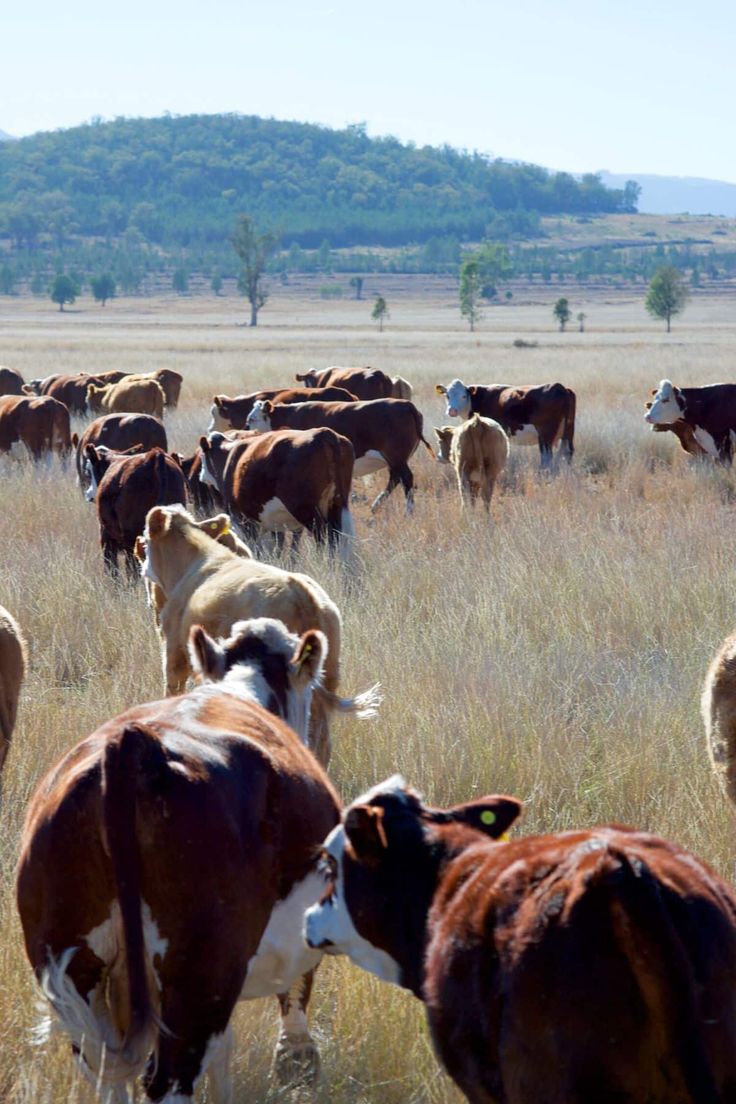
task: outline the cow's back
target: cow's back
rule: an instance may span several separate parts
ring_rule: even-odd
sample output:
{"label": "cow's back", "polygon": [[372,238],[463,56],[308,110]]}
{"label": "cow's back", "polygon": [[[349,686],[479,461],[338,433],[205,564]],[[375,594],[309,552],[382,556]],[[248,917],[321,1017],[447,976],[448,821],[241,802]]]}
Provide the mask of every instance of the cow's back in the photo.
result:
{"label": "cow's back", "polygon": [[97,418],[86,427],[77,444],[76,465],[81,480],[83,452],[87,444],[102,445],[114,451],[124,451],[139,444],[146,449],[159,448],[166,451],[168,447],[166,430],[161,421],[151,415],[143,414],[108,414]]}

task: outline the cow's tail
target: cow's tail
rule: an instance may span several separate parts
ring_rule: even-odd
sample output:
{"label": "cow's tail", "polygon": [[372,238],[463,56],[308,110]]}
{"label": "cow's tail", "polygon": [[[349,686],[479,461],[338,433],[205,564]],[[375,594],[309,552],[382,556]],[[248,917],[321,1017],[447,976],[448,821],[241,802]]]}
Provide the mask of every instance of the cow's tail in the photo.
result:
{"label": "cow's tail", "polygon": [[561,438],[561,447],[564,447],[567,460],[571,463],[574,452],[574,439],[576,407],[576,396],[574,391],[570,388],[566,389],[567,399],[565,413],[563,417],[563,426]]}
{"label": "cow's tail", "polygon": [[419,442],[423,443],[433,460],[435,459],[435,454],[431,444],[426,439],[423,435],[423,416],[416,406],[411,403],[412,407],[417,437],[417,446]]}
{"label": "cow's tail", "polygon": [[350,506],[350,500],[354,462],[354,448],[348,440],[339,440],[335,441],[334,456],[334,477],[335,489],[328,516],[328,525],[336,536],[337,549],[341,560],[345,565],[352,565],[355,552],[355,528]]}
{"label": "cow's tail", "polygon": [[314,696],[320,700],[326,709],[343,713],[350,713],[362,719],[372,718],[377,715],[379,707],[383,699],[380,689],[380,683],[377,683],[366,691],[351,698],[344,698],[328,690],[323,685],[317,685],[314,690]]}

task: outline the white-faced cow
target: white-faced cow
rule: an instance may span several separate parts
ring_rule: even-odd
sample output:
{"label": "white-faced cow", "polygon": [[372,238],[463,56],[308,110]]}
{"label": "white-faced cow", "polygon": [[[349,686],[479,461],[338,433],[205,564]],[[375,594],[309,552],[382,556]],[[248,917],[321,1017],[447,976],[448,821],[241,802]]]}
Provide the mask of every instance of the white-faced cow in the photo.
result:
{"label": "white-faced cow", "polygon": [[167,437],[165,428],[159,420],[149,415],[141,414],[109,414],[96,419],[90,423],[81,435],[72,434],[72,444],[76,451],[76,466],[79,484],[85,492],[88,486],[84,471],[84,457],[86,445],[104,446],[112,451],[123,452],[139,445],[143,452],[157,447],[167,452]]}
{"label": "white-faced cow", "polygon": [[476,413],[498,422],[513,442],[522,445],[538,445],[542,469],[552,466],[554,447],[559,443],[558,455],[564,455],[569,462],[573,457],[576,404],[575,392],[559,383],[513,387],[505,385],[480,386],[476,385],[466,386],[460,379],[454,379],[448,387],[437,385],[435,391],[447,399],[447,417],[458,417],[464,421]]}
{"label": "white-faced cow", "polygon": [[0,454],[5,452],[18,456],[28,453],[36,460],[56,453],[62,458],[68,457],[71,447],[70,419],[68,409],[64,404],[50,397],[33,397],[25,396],[0,396]]}
{"label": "white-faced cow", "polygon": [[450,1075],[472,1104],[645,1104],[731,1101],[736,1091],[736,897],[732,889],[695,856],[656,836],[615,825],[495,843],[520,813],[518,800],[491,796],[447,809],[429,808],[396,778],[353,803],[325,841],[321,866],[325,880],[324,897],[306,913],[305,934],[310,947],[348,955],[358,966],[409,989],[425,1003],[435,1049]]}
{"label": "white-faced cow", "polygon": [[307,402],[291,406],[273,403],[269,400],[258,400],[248,418],[247,428],[264,432],[280,429],[303,430],[326,427],[347,438],[352,444],[355,455],[354,476],[363,476],[385,468],[389,468],[389,481],[386,489],[377,496],[370,509],[374,512],[399,484],[403,486],[408,511],[413,510],[413,493],[414,477],[408,463],[421,441],[433,457],[432,447],[423,436],[423,417],[413,403],[403,400],[386,399],[364,402],[341,403],[333,402]]}
{"label": "white-faced cow", "polygon": [[339,550],[342,559],[347,562],[352,551],[354,528],[350,507],[350,495],[354,462],[354,450],[349,440],[326,427],[303,431],[281,431],[248,435],[243,439],[229,440],[219,432],[200,439],[203,461],[200,478],[218,492],[227,510],[244,529],[246,539],[258,536],[258,527],[275,533],[293,532],[296,539],[305,527],[320,545],[326,538],[329,550]]}
{"label": "white-faced cow", "polygon": [[736,434],[736,384],[714,384],[701,387],[683,388],[676,387],[671,381],[665,379],[660,382],[659,388],[652,391],[653,399],[644,416],[645,421],[655,429],[664,428],[674,431],[687,451],[697,456],[698,452],[691,442],[695,443],[701,452],[727,465],[731,465]]}
{"label": "white-faced cow", "polygon": [[408,400],[412,399],[412,388],[408,381],[399,376],[390,377],[380,369],[333,366],[321,371],[311,371],[302,375],[297,374],[295,378],[309,388],[323,388],[329,386],[336,386],[345,388],[361,401],[369,401],[382,398],[396,398]]}
{"label": "white-faced cow", "polygon": [[92,1083],[118,1103],[129,1099],[127,1087],[142,1074],[147,1100],[177,1104],[191,1101],[198,1081],[208,1073],[210,1100],[223,1104],[232,1100],[229,1060],[232,1047],[231,1015],[237,1000],[279,995],[282,1017],[276,1066],[285,1078],[314,1079],[319,1057],[305,1017],[314,972],[322,953],[306,947],[301,937],[304,909],[318,898],[321,878],[314,869],[314,850],[339,819],[339,799],[323,770],[305,746],[312,691],[320,682],[326,639],[316,630],[295,637],[278,621],[263,619],[235,624],[228,640],[216,642],[197,626],[190,636],[192,663],[206,682],[187,695],[133,707],[73,747],[40,784],[27,812],[17,878],[17,899],[28,958],[57,1020]]}
{"label": "white-faced cow", "polygon": [[214,396],[210,413],[211,417],[208,433],[232,430],[241,430],[247,428],[247,419],[255,403],[260,400],[268,400],[289,405],[307,401],[348,402],[355,401],[356,396],[342,387],[327,387],[320,389],[318,393],[306,387],[262,390],[254,393],[233,398],[222,395]]}

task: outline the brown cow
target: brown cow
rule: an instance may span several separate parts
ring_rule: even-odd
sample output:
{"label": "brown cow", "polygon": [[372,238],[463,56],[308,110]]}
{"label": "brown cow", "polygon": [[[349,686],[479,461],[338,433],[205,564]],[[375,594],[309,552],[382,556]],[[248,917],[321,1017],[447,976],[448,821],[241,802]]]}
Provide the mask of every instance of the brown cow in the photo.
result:
{"label": "brown cow", "polygon": [[145,413],[163,420],[165,397],[162,388],[154,379],[132,379],[126,378],[115,384],[104,387],[98,387],[90,383],[87,388],[87,405],[89,412],[101,414],[108,413]]}
{"label": "brown cow", "polygon": [[350,441],[328,428],[303,431],[281,431],[253,435],[240,440],[229,440],[219,432],[200,439],[200,447],[203,453],[201,480],[216,489],[230,514],[245,527],[246,538],[259,527],[272,532],[294,531],[297,537],[305,527],[320,545],[326,537],[330,550],[339,550],[342,559],[347,562],[353,549],[354,526],[350,508],[350,495],[355,453]]}
{"label": "brown cow", "polygon": [[386,399],[366,402],[339,403],[310,402],[289,406],[258,400],[248,418],[247,427],[261,432],[280,429],[306,429],[326,427],[347,438],[352,443],[355,454],[354,476],[363,476],[388,466],[390,482],[372,503],[371,510],[375,512],[400,482],[403,487],[408,513],[413,510],[413,474],[407,463],[421,441],[434,458],[431,446],[422,435],[423,417],[413,403],[404,400]]}
{"label": "brown cow", "polygon": [[549,468],[553,462],[553,448],[560,441],[557,459],[561,453],[570,463],[574,452],[574,436],[576,405],[575,392],[559,383],[531,386],[510,387],[505,385],[482,386],[478,385],[466,386],[460,379],[454,379],[448,387],[436,385],[437,394],[445,396],[447,401],[447,416],[467,420],[474,412],[498,422],[513,442],[522,445],[539,445],[542,469]]}
{"label": "brown cow", "polygon": [[[672,432],[678,439],[683,450],[690,455],[696,457],[707,456],[708,452],[699,444],[695,434],[695,427],[681,419],[671,424],[660,424],[652,425],[651,429],[655,432]],[[645,408],[648,412],[653,405],[651,400],[645,403]]]}
{"label": "brown cow", "polygon": [[729,466],[732,462],[736,432],[736,384],[714,384],[701,387],[678,388],[670,380],[662,380],[657,389],[652,390],[653,401],[646,404],[645,421],[655,430],[670,430],[675,433],[685,450],[694,455],[705,454],[725,465]]}
{"label": "brown cow", "polygon": [[72,375],[61,375],[52,380],[43,390],[43,394],[56,399],[65,404],[71,413],[83,415],[87,409],[87,389],[90,384],[103,387],[107,385],[100,378],[86,373],[79,373]]}
{"label": "brown cow", "polygon": [[201,477],[202,473],[203,455],[202,449],[198,446],[191,457],[183,457],[176,453],[185,477],[190,499],[196,511],[200,513],[206,514],[221,510],[225,507],[217,488],[204,483]]}
{"label": "brown cow", "polygon": [[412,386],[400,376],[390,377],[380,370],[369,368],[332,366],[322,371],[312,371],[302,375],[296,374],[297,381],[304,382],[305,386],[313,388],[332,386],[344,387],[363,402],[383,398],[396,398],[408,400],[412,399]]}
{"label": "brown cow", "polygon": [[192,1101],[196,1083],[207,1073],[210,1100],[230,1102],[231,1015],[237,1001],[278,995],[282,1017],[275,1067],[283,1080],[312,1081],[318,1073],[319,1056],[305,1017],[314,972],[322,954],[305,946],[300,934],[305,907],[318,898],[322,878],[313,870],[314,849],[339,818],[339,799],[323,770],[305,746],[311,694],[320,686],[326,639],[317,631],[294,637],[277,621],[263,619],[235,624],[228,640],[216,642],[197,626],[189,637],[192,661],[205,683],[184,696],[132,707],[75,746],[40,783],[27,813],[17,878],[17,899],[27,955],[57,1022],[69,1037],[85,1074],[106,1100],[128,1100],[127,1086],[143,1075],[146,1099],[181,1104]]}
{"label": "brown cow", "polygon": [[84,493],[88,485],[84,470],[84,452],[87,444],[102,445],[113,451],[123,452],[139,445],[143,451],[157,447],[167,451],[167,435],[163,424],[157,419],[145,414],[111,414],[102,416],[91,422],[80,436],[74,433],[71,439],[72,445],[76,450],[76,466],[79,483]]}
{"label": "brown cow", "polygon": [[451,1077],[472,1104],[712,1104],[734,1100],[736,1092],[736,894],[704,862],[667,840],[628,828],[602,827],[496,843],[520,812],[518,800],[490,796],[448,809],[429,808],[398,779],[391,779],[355,802],[325,842],[322,865],[327,884],[321,902],[306,913],[305,932],[310,947],[349,955],[356,964],[411,991],[425,1003],[435,1049]]}
{"label": "brown cow", "polygon": [[268,399],[274,402],[292,404],[318,400],[323,401],[348,402],[355,401],[355,396],[345,389],[336,387],[327,387],[316,392],[308,388],[296,388],[263,390],[247,395],[230,398],[224,395],[214,396],[208,433],[217,431],[225,432],[231,429],[245,429],[248,417],[256,401]]}
{"label": "brown cow", "polygon": [[736,804],[736,633],[726,639],[711,663],[707,673],[701,703],[701,710],[706,732],[708,751],[714,772],[725,794]]}
{"label": "brown cow", "polygon": [[24,394],[49,395],[65,403],[71,410],[74,405],[76,412],[85,413],[86,388],[82,389],[83,400],[81,405],[77,406],[78,400],[76,389],[70,386],[70,394],[66,395],[56,390],[61,381],[86,381],[105,386],[117,382],[127,374],[119,371],[111,371],[99,373],[53,374],[47,377],[34,379],[24,386]]}
{"label": "brown cow", "polygon": [[20,373],[13,369],[6,367],[0,367],[0,396],[9,395],[13,395],[20,396],[24,394],[24,383],[23,378]]}
{"label": "brown cow", "polygon": [[489,512],[495,484],[507,461],[509,452],[509,443],[507,435],[499,424],[493,420],[475,414],[459,427],[434,427],[439,444],[438,461],[452,464],[456,473],[462,506],[469,504],[474,507],[480,496]]}
{"label": "brown cow", "polygon": [[5,396],[0,398],[0,453],[7,452],[17,455],[23,452],[24,447],[36,461],[45,455],[49,456],[55,452],[63,459],[69,454],[71,447],[70,421],[68,408],[51,397]]}
{"label": "brown cow", "polygon": [[142,453],[128,454],[112,452],[103,446],[90,445],[86,446],[84,456],[90,481],[87,497],[95,500],[100,528],[100,542],[106,569],[113,575],[118,575],[118,552],[125,555],[129,577],[134,578],[139,574],[134,552],[136,538],[143,533],[147,512],[155,506],[186,504],[186,488],[183,474],[177,462],[159,447]]}
{"label": "brown cow", "polygon": [[21,686],[26,673],[27,653],[25,643],[18,624],[6,609],[0,606],[0,775],[1,775],[10,747],[17,714],[17,710]]}

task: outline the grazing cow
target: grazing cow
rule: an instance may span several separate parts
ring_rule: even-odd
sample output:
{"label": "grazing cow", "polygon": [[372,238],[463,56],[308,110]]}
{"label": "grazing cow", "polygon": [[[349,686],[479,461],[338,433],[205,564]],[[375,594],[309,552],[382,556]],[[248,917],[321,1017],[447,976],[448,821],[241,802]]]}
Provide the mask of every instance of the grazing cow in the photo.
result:
{"label": "grazing cow", "polygon": [[87,405],[87,389],[90,384],[103,387],[107,385],[98,377],[83,373],[79,373],[72,375],[60,375],[53,379],[43,390],[43,394],[56,399],[64,404],[69,409],[70,413],[82,415],[86,413]]}
{"label": "grazing cow", "polygon": [[[30,381],[24,388],[24,394],[35,394],[39,396],[50,394],[52,389],[56,382],[62,379],[76,379],[86,374],[87,381],[107,385],[117,382],[125,377],[126,373],[119,371],[110,371],[92,374],[78,373],[74,375],[65,375],[57,373],[44,378],[37,378]],[[58,394],[53,396],[59,398]]]}
{"label": "grazing cow", "polygon": [[25,643],[18,624],[6,609],[0,606],[0,777],[9,751],[16,719],[20,690],[26,671],[27,656]]}
{"label": "grazing cow", "polygon": [[348,402],[355,401],[356,396],[343,388],[335,387],[325,387],[317,392],[308,388],[270,389],[232,398],[222,395],[214,396],[208,433],[216,431],[223,432],[233,429],[245,429],[248,417],[256,401],[268,399],[273,402],[292,404],[318,400],[323,401]]}
{"label": "grazing cow", "polygon": [[469,502],[474,507],[478,497],[482,497],[486,510],[489,511],[495,484],[507,461],[509,452],[509,440],[503,429],[496,421],[475,414],[458,428],[447,426],[434,429],[439,443],[438,461],[445,463],[451,463],[456,473],[461,500],[464,507]]}
{"label": "grazing cow", "polygon": [[477,385],[467,386],[456,378],[448,387],[436,385],[437,394],[446,396],[447,403],[446,416],[468,420],[474,412],[498,422],[513,442],[520,445],[539,445],[542,469],[550,467],[553,461],[553,448],[560,442],[558,456],[563,453],[570,463],[574,452],[574,436],[576,405],[575,392],[559,383],[531,386],[512,387],[504,385],[481,386]]}
{"label": "grazing cow", "polygon": [[55,452],[62,458],[67,456],[71,448],[70,420],[68,408],[51,397],[5,396],[0,398],[0,452],[21,453],[24,447],[35,460]]}
{"label": "grazing cow", "polygon": [[186,488],[183,474],[177,462],[160,448],[129,454],[112,452],[103,446],[87,445],[84,454],[86,472],[91,480],[86,497],[95,499],[100,529],[100,539],[105,567],[113,576],[118,574],[118,555],[121,551],[125,555],[129,577],[134,578],[138,576],[138,566],[134,553],[136,538],[143,533],[147,513],[156,505],[186,505]]}
{"label": "grazing cow", "polygon": [[5,367],[0,367],[0,396],[11,395],[20,396],[24,394],[24,383],[23,378],[20,373],[13,369]]}
{"label": "grazing cow", "polygon": [[292,406],[274,404],[269,400],[258,400],[248,418],[247,427],[262,432],[280,429],[303,430],[326,426],[352,442],[355,455],[354,476],[363,476],[387,467],[389,471],[389,483],[372,504],[371,509],[374,513],[399,483],[403,486],[408,513],[413,509],[413,474],[407,463],[420,443],[434,456],[431,446],[422,435],[423,417],[412,403],[404,400],[387,399],[364,402],[341,403],[307,402]]}
{"label": "grazing cow", "polygon": [[714,384],[701,387],[677,388],[667,379],[661,381],[658,389],[652,390],[653,401],[647,405],[647,411],[644,416],[646,422],[656,430],[662,427],[676,433],[686,451],[696,454],[690,443],[693,439],[702,452],[726,465],[731,465],[736,434],[736,384]]}
{"label": "grazing cow", "polygon": [[220,432],[199,439],[203,457],[201,480],[219,492],[227,510],[245,527],[247,537],[259,527],[272,532],[294,531],[297,538],[305,527],[320,545],[326,537],[330,550],[338,549],[342,559],[347,560],[352,550],[354,529],[350,506],[350,494],[355,456],[351,442],[330,429],[321,428],[304,431],[277,431],[230,441]]}
{"label": "grazing cow", "polygon": [[163,420],[165,396],[162,387],[153,379],[130,379],[126,378],[116,384],[104,387],[98,387],[90,383],[87,388],[87,406],[90,413],[145,413]]}
{"label": "grazing cow", "polygon": [[159,448],[167,452],[167,437],[165,428],[159,420],[149,415],[141,414],[109,414],[101,417],[90,423],[81,435],[72,434],[71,442],[76,451],[76,467],[80,486],[85,491],[87,486],[84,477],[84,459],[86,446],[91,444],[96,446],[101,445],[113,451],[123,452],[139,445],[142,451]]}
{"label": "grazing cow", "polygon": [[731,635],[724,642],[709,667],[701,701],[701,710],[706,732],[707,746],[713,770],[725,794],[736,804],[736,635]]}
{"label": "grazing cow", "polygon": [[412,386],[402,377],[390,377],[380,370],[369,368],[332,366],[322,371],[312,371],[302,375],[297,374],[295,378],[309,388],[320,388],[330,386],[336,386],[345,388],[361,401],[368,401],[384,398],[412,399]]}
{"label": "grazing cow", "polygon": [[472,1104],[688,1104],[733,1101],[736,1090],[736,894],[703,862],[669,841],[628,828],[602,827],[496,843],[519,813],[519,802],[508,797],[488,797],[445,810],[428,808],[396,778],[356,801],[325,841],[322,864],[326,885],[321,902],[306,912],[305,930],[309,946],[347,955],[359,966],[410,990],[425,1003],[435,1051],[455,1082]]}
{"label": "grazing cow", "polygon": [[153,509],[148,515],[144,537],[146,557],[141,574],[157,584],[166,600],[159,614],[165,687],[167,695],[182,693],[191,672],[187,643],[192,624],[201,624],[213,635],[225,635],[237,619],[262,616],[278,618],[296,634],[314,627],[324,633],[329,646],[323,687],[313,701],[309,746],[325,766],[330,758],[329,714],[334,710],[371,715],[377,698],[372,691],[355,699],[342,699],[337,696],[341,642],[341,619],[339,610],[324,591],[309,575],[284,571],[272,565],[239,557],[201,531],[187,512],[174,506]]}
{"label": "grazing cow", "polygon": [[148,373],[136,373],[127,378],[134,380],[153,380],[160,385],[164,393],[165,405],[173,410],[178,406],[183,378],[181,374],[171,369],[164,368]]}
{"label": "grazing cow", "polygon": [[17,900],[28,959],[90,1082],[119,1101],[130,1099],[126,1087],[142,1074],[148,1101],[192,1102],[196,1083],[208,1073],[210,1100],[224,1104],[232,1099],[229,1062],[233,1041],[229,1021],[237,1001],[278,995],[282,1018],[275,1065],[283,1080],[312,1081],[320,1060],[305,1017],[314,973],[322,953],[308,949],[301,938],[304,908],[319,897],[321,878],[314,870],[314,850],[339,819],[339,800],[325,773],[305,746],[311,694],[319,687],[326,643],[319,631],[292,636],[281,623],[266,618],[234,624],[230,638],[216,643],[197,625],[188,643],[193,665],[207,682],[181,697],[136,706],[108,722],[74,747],[42,781],[28,807],[17,877]]}

